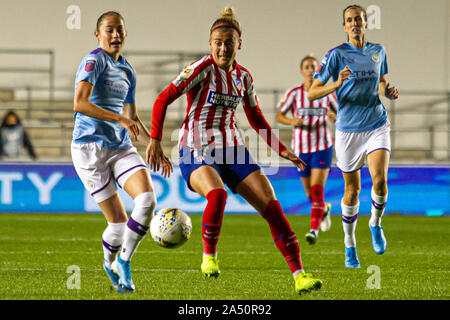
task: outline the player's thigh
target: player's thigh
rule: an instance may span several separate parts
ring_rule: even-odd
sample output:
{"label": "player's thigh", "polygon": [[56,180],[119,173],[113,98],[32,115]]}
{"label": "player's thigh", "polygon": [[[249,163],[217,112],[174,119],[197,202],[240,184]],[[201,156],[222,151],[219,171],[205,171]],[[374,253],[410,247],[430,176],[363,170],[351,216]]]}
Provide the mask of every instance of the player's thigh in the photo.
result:
{"label": "player's thigh", "polygon": [[127,180],[124,185],[124,190],[134,199],[138,195],[145,192],[154,192],[153,184],[148,171],[145,167],[133,173]]}
{"label": "player's thigh", "polygon": [[271,201],[276,200],[275,193],[271,184],[267,177],[264,174],[261,169],[259,169],[251,173],[243,180],[238,184],[236,188],[236,192],[240,195],[261,214],[264,212],[267,206]]}
{"label": "player's thigh", "polygon": [[101,210],[107,221],[111,223],[119,223],[126,222],[128,218],[123,204],[117,192],[113,196],[103,201],[98,203]]}
{"label": "player's thigh", "polygon": [[226,190],[223,182],[217,170],[211,166],[207,165],[202,165],[190,173],[189,182],[190,185],[193,190],[201,195],[206,198],[207,194],[211,191],[215,189],[221,189]]}
{"label": "player's thigh", "polygon": [[311,169],[311,185],[316,185],[325,186],[330,170],[330,168],[324,168],[326,169],[318,168],[315,168]]}

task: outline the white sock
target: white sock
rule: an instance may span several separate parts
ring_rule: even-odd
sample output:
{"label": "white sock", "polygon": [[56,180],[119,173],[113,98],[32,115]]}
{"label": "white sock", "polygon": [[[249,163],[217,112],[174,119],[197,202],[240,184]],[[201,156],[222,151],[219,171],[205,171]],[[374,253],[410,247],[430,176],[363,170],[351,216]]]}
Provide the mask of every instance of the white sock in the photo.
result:
{"label": "white sock", "polygon": [[120,258],[125,261],[129,261],[136,250],[140,242],[145,236],[147,234],[154,209],[156,205],[156,199],[153,192],[144,192],[135,197],[134,202],[135,202],[135,206],[127,223],[127,227],[125,228],[124,239],[122,246],[122,250],[120,254]]}
{"label": "white sock", "polygon": [[356,242],[355,231],[356,227],[359,208],[359,203],[353,206],[348,206],[344,204],[342,199],[341,203],[342,215],[342,221],[344,233],[345,234],[344,239],[345,247],[356,247]]}
{"label": "white sock", "polygon": [[371,194],[372,202],[371,213],[371,217],[369,223],[373,226],[380,226],[381,222],[381,217],[382,217],[384,213],[388,195],[387,194],[382,196],[378,195],[376,195],[372,187]]}
{"label": "white sock", "polygon": [[105,230],[102,235],[104,258],[106,262],[106,265],[109,269],[111,266],[111,264],[114,260],[117,254],[118,253],[123,242],[125,228],[126,226],[126,222],[120,223],[109,223],[108,221],[108,226]]}
{"label": "white sock", "polygon": [[303,273],[304,273],[304,269],[300,269],[296,271],[293,273],[294,280],[298,274]]}

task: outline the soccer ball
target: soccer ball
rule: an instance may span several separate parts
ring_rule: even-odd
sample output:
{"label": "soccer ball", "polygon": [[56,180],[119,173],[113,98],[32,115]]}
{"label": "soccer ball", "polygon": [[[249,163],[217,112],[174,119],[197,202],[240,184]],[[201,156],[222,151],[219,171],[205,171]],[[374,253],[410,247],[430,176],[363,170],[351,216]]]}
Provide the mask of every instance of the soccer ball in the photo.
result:
{"label": "soccer ball", "polygon": [[166,208],[160,210],[154,214],[150,224],[150,232],[153,240],[160,246],[166,248],[175,248],[180,246],[190,238],[192,230],[192,225],[190,217],[182,210],[175,208]]}

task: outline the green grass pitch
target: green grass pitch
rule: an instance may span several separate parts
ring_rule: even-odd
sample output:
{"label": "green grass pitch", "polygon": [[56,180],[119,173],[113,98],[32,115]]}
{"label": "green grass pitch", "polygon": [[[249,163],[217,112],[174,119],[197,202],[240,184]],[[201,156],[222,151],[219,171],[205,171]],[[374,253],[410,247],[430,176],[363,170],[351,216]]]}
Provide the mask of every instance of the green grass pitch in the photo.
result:
{"label": "green grass pitch", "polygon": [[[240,300],[355,299],[381,300],[386,299],[426,299],[449,300],[449,269],[450,217],[387,216],[383,218],[383,224],[388,243],[387,252],[382,255],[376,255],[372,248],[367,216],[359,216],[356,233],[361,269],[345,269],[344,264],[344,249],[341,219],[339,215],[332,215],[332,227],[329,232],[320,234],[317,245],[311,246],[303,240],[309,225],[309,216],[287,216],[298,237],[305,269],[324,281],[322,289],[303,296],[297,296],[294,291],[294,282],[286,263],[273,243],[268,226],[262,218],[256,215],[225,215],[219,246],[219,264],[222,272],[218,279],[205,279],[200,272],[202,250],[201,241],[201,215],[191,215],[194,230],[191,239],[181,247],[174,249],[159,248],[148,235],[142,242],[132,261],[133,279],[136,286],[136,293],[131,295],[121,295],[111,289],[109,282],[102,268],[102,253],[101,236],[106,224],[102,215],[92,214],[55,215],[43,214],[0,214],[0,300],[19,299],[31,300],[36,299],[84,299],[219,300]],[[79,289],[71,271],[70,266],[79,268]],[[372,268],[379,270],[379,289],[373,288],[377,284],[373,279],[377,274],[371,272]]]}

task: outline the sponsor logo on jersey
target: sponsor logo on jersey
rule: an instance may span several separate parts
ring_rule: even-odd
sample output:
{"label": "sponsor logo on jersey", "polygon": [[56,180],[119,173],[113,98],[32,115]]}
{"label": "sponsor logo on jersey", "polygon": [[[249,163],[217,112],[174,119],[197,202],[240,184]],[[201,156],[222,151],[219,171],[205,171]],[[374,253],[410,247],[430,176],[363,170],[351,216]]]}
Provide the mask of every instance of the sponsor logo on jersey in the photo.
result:
{"label": "sponsor logo on jersey", "polygon": [[326,108],[322,107],[318,107],[320,108],[299,108],[298,111],[300,117],[319,116],[324,116],[326,113]]}
{"label": "sponsor logo on jersey", "polygon": [[115,81],[107,80],[105,79],[104,81],[104,85],[107,87],[108,91],[123,94],[121,95],[126,95],[128,91],[129,87],[126,85],[122,83]]}
{"label": "sponsor logo on jersey", "polygon": [[85,69],[86,72],[90,72],[94,70],[95,65],[96,61],[96,59],[91,59],[93,58],[86,60]]}
{"label": "sponsor logo on jersey", "polygon": [[377,63],[379,62],[379,56],[377,54],[373,54],[371,57],[374,62]]}
{"label": "sponsor logo on jersey", "polygon": [[237,96],[219,93],[218,93],[214,91],[210,91],[208,95],[207,102],[213,105],[224,106],[224,107],[233,108],[233,109],[237,107],[240,102],[242,98],[241,96]]}
{"label": "sponsor logo on jersey", "polygon": [[350,77],[354,78],[355,81],[366,81],[377,80],[378,78],[378,74],[376,71],[372,70],[354,70]]}

